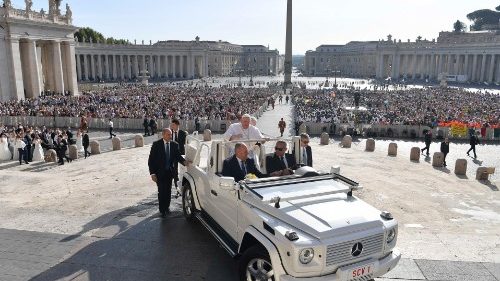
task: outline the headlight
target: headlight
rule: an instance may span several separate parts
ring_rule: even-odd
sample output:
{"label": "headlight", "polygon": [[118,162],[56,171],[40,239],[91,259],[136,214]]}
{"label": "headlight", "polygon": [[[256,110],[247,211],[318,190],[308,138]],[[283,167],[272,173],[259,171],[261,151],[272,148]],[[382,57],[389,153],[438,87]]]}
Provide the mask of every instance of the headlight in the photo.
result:
{"label": "headlight", "polygon": [[314,250],[311,248],[308,248],[304,249],[300,252],[299,259],[302,264],[307,264],[311,262],[314,257]]}
{"label": "headlight", "polygon": [[387,236],[387,243],[389,244],[394,241],[394,240],[396,236],[396,232],[394,228],[392,229],[390,229]]}

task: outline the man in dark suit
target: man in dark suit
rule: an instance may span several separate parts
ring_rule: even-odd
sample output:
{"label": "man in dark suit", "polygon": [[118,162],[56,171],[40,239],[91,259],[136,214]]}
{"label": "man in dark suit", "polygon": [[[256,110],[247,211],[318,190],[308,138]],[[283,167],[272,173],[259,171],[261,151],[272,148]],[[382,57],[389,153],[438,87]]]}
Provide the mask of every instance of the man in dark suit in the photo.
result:
{"label": "man in dark suit", "polygon": [[[179,146],[179,150],[181,155],[185,155],[185,147],[187,135],[187,131],[180,130],[180,124],[179,120],[175,119],[173,119],[170,125],[170,129],[172,130],[172,141],[177,142]],[[179,182],[178,174],[176,174],[174,179],[174,183],[177,188],[178,185],[178,180]],[[176,163],[175,170],[176,171],[178,170],[178,166]]]}
{"label": "man in dark suit", "polygon": [[238,182],[244,179],[247,174],[253,174],[259,178],[269,177],[267,174],[262,174],[256,167],[253,159],[248,158],[248,150],[247,146],[243,143],[236,143],[235,148],[235,154],[231,157],[224,160],[223,165],[222,175],[228,177],[233,177],[237,183]]}
{"label": "man in dark suit", "polygon": [[477,136],[478,133],[474,132],[470,134],[470,148],[467,152],[468,157],[471,150],[474,154],[474,158],[477,158],[476,152],[476,148],[475,148],[478,143],[479,145],[479,138]]}
{"label": "man in dark suit", "polygon": [[187,164],[185,160],[182,156],[179,150],[179,145],[175,142],[172,141],[172,131],[168,128],[164,128],[162,134],[163,138],[153,143],[150,153],[148,161],[149,170],[152,180],[157,184],[158,190],[159,210],[163,219],[166,217],[166,213],[170,212],[169,207],[171,199],[171,188],[173,179],[177,173],[174,167],[179,162],[183,165]]}
{"label": "man in dark suit", "polygon": [[275,147],[275,153],[272,155],[266,157],[266,167],[267,173],[271,176],[282,176],[289,175],[293,174],[293,169],[296,169],[296,162],[294,157],[290,154],[286,153],[287,149],[287,143],[284,141],[277,141]]}
{"label": "man in dark suit", "polygon": [[87,156],[90,156],[91,154],[92,153],[88,152],[88,149],[90,142],[89,138],[88,133],[85,132],[82,138],[82,143],[84,150],[84,157],[86,160]]}
{"label": "man in dark suit", "polygon": [[170,129],[172,130],[172,141],[178,142],[179,146],[179,150],[181,154],[181,155],[185,155],[185,147],[187,135],[186,131],[180,129],[180,124],[179,120],[175,119],[173,119],[170,125]]}
{"label": "man in dark suit", "polygon": [[[308,134],[304,133],[300,135],[300,150],[299,161],[295,161],[300,164],[307,166],[312,167],[313,164],[312,153],[311,147],[309,145],[310,139]],[[293,151],[292,154],[295,155],[295,151]]]}

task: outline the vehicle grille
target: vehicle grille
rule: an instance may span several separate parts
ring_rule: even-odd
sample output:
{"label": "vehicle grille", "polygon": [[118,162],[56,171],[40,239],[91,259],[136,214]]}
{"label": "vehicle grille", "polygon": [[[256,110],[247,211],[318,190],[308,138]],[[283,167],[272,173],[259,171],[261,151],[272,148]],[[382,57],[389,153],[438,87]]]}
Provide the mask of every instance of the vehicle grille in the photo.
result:
{"label": "vehicle grille", "polygon": [[[353,240],[327,246],[326,266],[340,265],[344,265],[358,259],[369,256],[382,251],[384,236],[383,232],[379,234],[362,238],[358,240]],[[355,243],[359,242],[363,243],[363,251],[359,256],[355,257],[351,255],[351,250]]]}

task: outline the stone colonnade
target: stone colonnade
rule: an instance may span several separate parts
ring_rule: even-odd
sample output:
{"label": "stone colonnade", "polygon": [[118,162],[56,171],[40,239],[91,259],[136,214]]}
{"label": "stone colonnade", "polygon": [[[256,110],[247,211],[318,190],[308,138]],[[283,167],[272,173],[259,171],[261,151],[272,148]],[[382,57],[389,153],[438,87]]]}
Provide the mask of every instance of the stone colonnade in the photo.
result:
{"label": "stone colonnade", "polygon": [[393,79],[399,79],[405,77],[408,79],[428,79],[435,80],[441,78],[438,76],[442,73],[449,75],[463,75],[465,80],[471,82],[475,82],[500,83],[500,53],[490,53],[483,51],[478,53],[472,52],[468,53],[438,52],[427,53],[407,52],[387,53],[383,52],[378,55],[376,76],[379,78],[391,77]]}
{"label": "stone colonnade", "polygon": [[135,79],[140,76],[146,71],[151,78],[191,79],[198,77],[203,77],[208,74],[206,57],[201,55],[185,54],[151,55],[127,54],[104,54],[88,53],[81,51],[76,57],[76,71],[78,81],[116,81],[128,79]]}
{"label": "stone colonnade", "polygon": [[11,64],[12,70],[10,74],[12,83],[11,90],[17,100],[28,98],[36,98],[44,91],[53,91],[57,93],[69,92],[73,94],[78,94],[78,88],[74,66],[75,46],[74,41],[50,40],[38,40],[30,38],[8,38],[8,46],[11,56]]}

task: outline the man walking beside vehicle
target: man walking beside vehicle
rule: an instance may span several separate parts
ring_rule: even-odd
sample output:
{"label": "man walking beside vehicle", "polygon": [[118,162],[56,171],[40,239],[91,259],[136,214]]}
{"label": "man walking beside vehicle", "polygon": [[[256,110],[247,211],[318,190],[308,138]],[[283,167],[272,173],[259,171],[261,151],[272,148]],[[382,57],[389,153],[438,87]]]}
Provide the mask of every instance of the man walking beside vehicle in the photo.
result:
{"label": "man walking beside vehicle", "polygon": [[177,172],[174,168],[180,162],[183,166],[188,164],[181,155],[179,149],[179,145],[175,142],[172,141],[172,131],[168,128],[164,128],[162,135],[163,138],[153,143],[148,160],[148,165],[151,178],[157,185],[158,191],[159,210],[162,218],[166,218],[166,214],[170,212],[169,208],[171,199],[171,192],[172,182]]}

